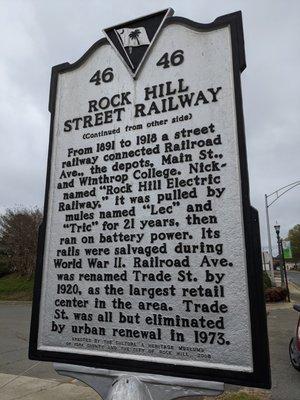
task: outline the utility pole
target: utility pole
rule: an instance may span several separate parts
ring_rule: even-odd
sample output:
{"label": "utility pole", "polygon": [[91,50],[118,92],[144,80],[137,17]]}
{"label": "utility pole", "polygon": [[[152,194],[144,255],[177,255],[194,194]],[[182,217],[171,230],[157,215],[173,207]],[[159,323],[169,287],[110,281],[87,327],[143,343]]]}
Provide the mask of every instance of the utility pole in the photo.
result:
{"label": "utility pole", "polygon": [[285,259],[284,255],[283,246],[283,241],[281,237],[280,241],[281,253],[282,262],[282,266],[284,271],[285,280],[285,284],[287,292],[288,301],[290,302],[290,295],[288,281],[286,267]]}
{"label": "utility pole", "polygon": [[280,267],[281,283],[281,287],[284,287],[285,285],[284,274],[283,267],[283,263],[281,247],[280,229],[280,225],[276,224],[274,227],[276,232],[277,238],[278,252],[278,256],[280,260],[281,258]]}
{"label": "utility pole", "polygon": [[[266,219],[267,223],[268,243],[268,247],[270,258],[270,272],[272,284],[276,285],[275,284],[274,272],[273,259],[272,248],[271,237],[270,229],[269,214],[269,207],[275,203],[279,198],[292,189],[297,186],[300,185],[300,180],[299,180],[282,187],[269,194],[265,194],[265,199]],[[271,198],[271,200],[269,204],[268,199]]]}
{"label": "utility pole", "polygon": [[272,246],[271,241],[270,224],[269,220],[268,203],[268,196],[269,195],[265,194],[265,199],[266,217],[267,223],[268,241],[268,246],[270,263],[270,267],[271,281],[273,285],[275,285],[274,268],[273,263]]}

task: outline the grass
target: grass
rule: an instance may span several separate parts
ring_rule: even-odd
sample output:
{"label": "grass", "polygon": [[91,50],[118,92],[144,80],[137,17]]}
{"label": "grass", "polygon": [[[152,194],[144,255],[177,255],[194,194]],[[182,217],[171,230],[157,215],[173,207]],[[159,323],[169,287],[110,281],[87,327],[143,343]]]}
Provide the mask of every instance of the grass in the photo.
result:
{"label": "grass", "polygon": [[241,392],[237,393],[228,393],[218,398],[221,400],[262,400],[262,397],[254,395]]}
{"label": "grass", "polygon": [[28,300],[32,300],[33,286],[34,280],[33,278],[29,279],[25,277],[19,276],[17,274],[13,273],[0,278],[0,301],[7,300],[20,300],[24,301]]}
{"label": "grass", "polygon": [[215,397],[205,397],[204,400],[257,400],[270,400],[270,391],[261,390],[257,389],[244,389],[237,392],[226,392],[219,396]]}

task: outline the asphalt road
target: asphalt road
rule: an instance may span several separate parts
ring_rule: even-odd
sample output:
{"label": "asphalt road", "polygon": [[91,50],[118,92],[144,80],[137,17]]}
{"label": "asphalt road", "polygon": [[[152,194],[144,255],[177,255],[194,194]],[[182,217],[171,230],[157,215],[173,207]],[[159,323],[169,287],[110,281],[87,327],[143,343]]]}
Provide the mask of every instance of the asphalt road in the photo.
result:
{"label": "asphalt road", "polygon": [[[13,374],[17,375],[22,374],[29,368],[38,363],[38,361],[32,361],[28,359],[28,351],[29,333],[31,313],[31,303],[15,302],[0,302],[0,373]],[[72,379],[70,378],[59,376],[52,367],[52,363],[42,362],[32,369],[25,375],[47,379],[58,379],[64,382],[68,382]]]}
{"label": "asphalt road", "polygon": [[[24,375],[47,379],[55,379],[64,382],[72,381],[72,378],[65,377],[57,375],[53,369],[51,363],[42,362],[36,365],[38,362],[29,360],[27,355],[28,347],[30,316],[30,310],[31,306],[29,303],[25,304],[9,303],[0,302],[0,373],[15,374],[23,374],[29,367],[37,365]],[[288,348],[289,341],[295,330],[298,314],[292,309],[292,305],[276,306],[271,307],[268,316],[269,335],[272,373],[272,400],[300,400],[300,372],[294,370],[289,361]],[[293,300],[300,302],[300,291],[298,294],[292,293]]]}
{"label": "asphalt road", "polygon": [[287,273],[288,277],[288,281],[289,280],[300,286],[300,271],[288,271]]}

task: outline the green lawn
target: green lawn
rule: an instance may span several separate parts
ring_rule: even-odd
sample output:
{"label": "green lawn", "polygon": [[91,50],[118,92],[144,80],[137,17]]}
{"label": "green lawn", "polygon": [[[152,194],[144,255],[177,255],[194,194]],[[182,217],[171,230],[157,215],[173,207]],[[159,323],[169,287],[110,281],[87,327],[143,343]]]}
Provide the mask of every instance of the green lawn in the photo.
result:
{"label": "green lawn", "polygon": [[17,274],[10,274],[0,278],[0,301],[7,300],[32,300],[32,296],[34,280],[33,278],[29,279],[25,277],[18,276]]}
{"label": "green lawn", "polygon": [[220,397],[219,396],[220,400],[262,400],[262,397],[250,394],[244,393],[238,392],[240,393],[236,393],[224,394],[224,395]]}
{"label": "green lawn", "polygon": [[237,392],[225,392],[221,395],[216,397],[204,397],[204,400],[270,400],[271,398],[271,392],[269,391],[257,389],[244,389]]}
{"label": "green lawn", "polygon": [[226,392],[222,395],[215,397],[204,397],[204,400],[270,400],[270,393],[271,392],[258,390],[257,395],[255,392],[255,388],[251,393],[243,390],[235,393],[231,392]]}

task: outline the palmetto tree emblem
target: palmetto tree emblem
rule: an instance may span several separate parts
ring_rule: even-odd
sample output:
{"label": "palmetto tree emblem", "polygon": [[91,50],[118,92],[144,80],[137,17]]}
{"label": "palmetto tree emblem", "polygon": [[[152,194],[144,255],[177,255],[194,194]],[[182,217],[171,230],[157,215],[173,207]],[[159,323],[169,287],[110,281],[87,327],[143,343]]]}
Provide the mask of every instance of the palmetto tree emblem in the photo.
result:
{"label": "palmetto tree emblem", "polygon": [[171,8],[156,12],[144,17],[140,17],[105,29],[104,32],[110,44],[118,54],[122,61],[126,66],[133,77],[137,75],[139,69],[146,59],[146,55],[150,49],[156,37],[164,25],[164,21],[170,16],[173,15],[173,10]]}
{"label": "palmetto tree emblem", "polygon": [[116,30],[115,30],[117,37],[124,48],[129,48],[129,53],[132,53],[132,48],[141,46],[150,45],[150,41],[147,34],[145,27],[136,27],[134,28],[123,28]]}
{"label": "palmetto tree emblem", "polygon": [[138,29],[136,29],[130,33],[129,36],[132,40],[136,40],[138,45],[140,45],[139,38],[139,37],[141,33],[142,32]]}
{"label": "palmetto tree emblem", "polygon": [[[136,40],[137,44],[140,45],[139,37],[141,33],[142,32],[138,29],[136,29],[130,33],[129,36],[131,40]],[[129,48],[130,53],[132,53],[132,47]]]}

